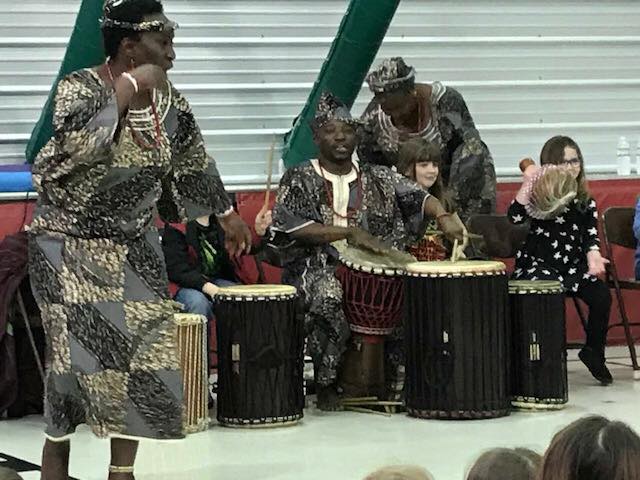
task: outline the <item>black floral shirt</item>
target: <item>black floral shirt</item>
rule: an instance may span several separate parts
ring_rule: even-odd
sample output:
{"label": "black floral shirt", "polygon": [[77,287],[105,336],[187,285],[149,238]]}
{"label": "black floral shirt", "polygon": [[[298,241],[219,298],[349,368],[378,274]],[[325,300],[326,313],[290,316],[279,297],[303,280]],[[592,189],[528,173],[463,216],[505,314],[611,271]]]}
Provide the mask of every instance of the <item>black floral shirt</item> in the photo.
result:
{"label": "black floral shirt", "polygon": [[[351,214],[347,222],[349,226],[357,226],[386,242],[391,247],[402,250],[411,242],[422,235],[426,226],[423,214],[424,203],[429,194],[414,182],[384,166],[365,164],[356,165],[359,173],[360,181],[355,179],[348,184],[348,207]],[[317,160],[313,160],[287,170],[280,182],[279,191],[273,213],[273,224],[270,229],[275,244],[286,245],[290,233],[312,223],[335,225],[336,219],[332,203],[333,185],[318,173]],[[331,245],[290,247],[287,251],[287,264],[295,269],[295,263],[299,267],[325,264],[329,258],[337,256]]]}

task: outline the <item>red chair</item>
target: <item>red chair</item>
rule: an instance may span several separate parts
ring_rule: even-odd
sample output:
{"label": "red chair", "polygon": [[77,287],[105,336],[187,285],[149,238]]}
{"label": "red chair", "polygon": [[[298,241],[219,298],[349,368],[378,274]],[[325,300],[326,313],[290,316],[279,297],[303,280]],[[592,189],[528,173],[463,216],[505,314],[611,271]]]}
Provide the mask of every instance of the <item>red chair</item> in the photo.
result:
{"label": "red chair", "polygon": [[607,281],[610,287],[614,289],[618,305],[619,321],[609,326],[609,329],[622,327],[624,331],[635,379],[640,379],[640,374],[634,340],[631,330],[631,326],[640,326],[640,323],[631,323],[627,315],[624,299],[622,294],[624,290],[640,291],[640,281],[634,279],[624,279],[619,276],[612,246],[636,250],[637,244],[633,231],[633,223],[635,212],[634,207],[610,207],[604,213],[602,217],[605,245],[606,256],[610,261],[607,271]]}

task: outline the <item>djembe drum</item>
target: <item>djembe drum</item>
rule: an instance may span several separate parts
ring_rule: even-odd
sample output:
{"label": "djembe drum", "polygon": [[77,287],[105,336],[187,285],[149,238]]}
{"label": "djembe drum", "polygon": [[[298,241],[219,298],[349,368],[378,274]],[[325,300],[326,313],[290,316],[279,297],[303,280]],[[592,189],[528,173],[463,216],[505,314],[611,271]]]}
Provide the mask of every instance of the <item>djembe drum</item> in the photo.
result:
{"label": "djembe drum", "polygon": [[456,262],[419,262],[407,265],[407,275],[405,279],[405,334],[407,385],[405,391],[407,409],[410,415],[421,418],[458,419],[477,419],[498,417],[508,415],[510,410],[509,371],[509,343],[507,318],[508,306],[508,284],[504,263],[489,261],[460,261]]}
{"label": "djembe drum", "polygon": [[186,314],[176,314],[174,318],[177,329],[177,339],[178,351],[183,381],[184,407],[184,427],[185,433],[194,433],[206,430],[209,426],[208,403],[207,343],[206,330],[207,320],[203,315]]}
{"label": "djembe drum", "polygon": [[387,396],[387,386],[385,380],[385,364],[384,360],[385,340],[400,324],[403,305],[403,288],[402,271],[390,259],[380,255],[370,254],[351,248],[341,252],[341,265],[337,270],[336,275],[343,287],[343,307],[353,333],[344,356],[338,382],[348,397],[363,397],[372,396],[383,398]]}
{"label": "djembe drum", "polygon": [[243,285],[221,288],[217,294],[215,307],[219,365],[217,418],[222,425],[233,427],[262,427],[291,425],[296,423],[303,417],[304,399],[303,382],[304,360],[304,327],[302,318],[297,315],[297,293],[294,287],[283,285]]}
{"label": "djembe drum", "polygon": [[565,304],[562,283],[555,281],[516,281],[509,281],[510,305],[512,332],[512,374],[511,381],[512,405],[518,408],[529,409],[562,409],[568,400],[565,317]]}

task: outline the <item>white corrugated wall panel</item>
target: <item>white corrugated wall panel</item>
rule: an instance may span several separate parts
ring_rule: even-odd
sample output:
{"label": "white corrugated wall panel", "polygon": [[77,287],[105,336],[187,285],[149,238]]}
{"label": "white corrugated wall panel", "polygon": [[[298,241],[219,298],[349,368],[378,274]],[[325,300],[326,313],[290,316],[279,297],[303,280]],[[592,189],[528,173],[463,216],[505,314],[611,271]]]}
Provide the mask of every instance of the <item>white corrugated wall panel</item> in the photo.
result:
{"label": "white corrugated wall panel", "polygon": [[[614,172],[617,136],[626,135],[635,141],[640,133],[640,65],[638,61],[640,1],[575,1],[487,0],[437,1],[403,0],[378,57],[401,55],[416,67],[420,81],[440,80],[462,91],[483,137],[493,153],[499,175],[515,174],[517,161],[524,155],[537,156],[543,140],[559,132],[571,135],[582,145],[591,172]],[[264,164],[274,134],[282,136],[301,109],[331,43],[348,2],[344,0],[166,0],[167,13],[182,25],[176,38],[178,61],[170,76],[189,98],[203,130],[209,150],[217,159],[227,183],[253,183],[264,179]],[[0,0],[0,163],[22,162],[24,147],[60,63],[79,4],[79,0],[23,0],[18,3]],[[353,109],[359,114],[371,96],[364,88]]]}

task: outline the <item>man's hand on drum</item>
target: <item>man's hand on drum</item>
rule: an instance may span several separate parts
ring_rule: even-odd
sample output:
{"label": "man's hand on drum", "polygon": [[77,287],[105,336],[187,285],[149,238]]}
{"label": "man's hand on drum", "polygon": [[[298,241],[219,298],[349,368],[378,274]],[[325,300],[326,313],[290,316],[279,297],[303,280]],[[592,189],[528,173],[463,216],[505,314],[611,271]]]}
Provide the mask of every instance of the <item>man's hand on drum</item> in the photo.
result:
{"label": "man's hand on drum", "polygon": [[463,248],[466,247],[466,243],[468,242],[468,233],[466,228],[457,214],[450,214],[446,213],[439,216],[437,220],[440,229],[449,240],[452,241],[458,240]]}
{"label": "man's hand on drum", "polygon": [[346,239],[349,245],[378,254],[383,253],[388,250],[388,247],[383,244],[378,238],[359,228],[355,227],[350,227],[348,230]]}
{"label": "man's hand on drum", "polygon": [[236,212],[234,211],[223,217],[219,217],[218,220],[225,234],[225,247],[231,257],[238,257],[244,253],[248,254],[251,250],[252,242],[251,232],[248,226]]}

